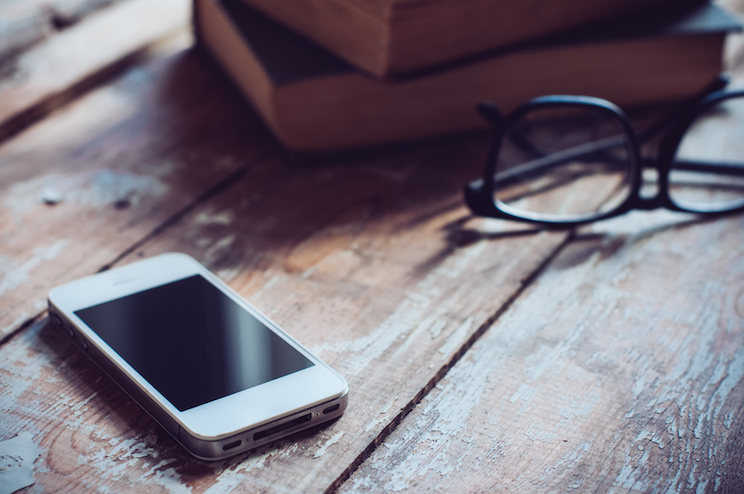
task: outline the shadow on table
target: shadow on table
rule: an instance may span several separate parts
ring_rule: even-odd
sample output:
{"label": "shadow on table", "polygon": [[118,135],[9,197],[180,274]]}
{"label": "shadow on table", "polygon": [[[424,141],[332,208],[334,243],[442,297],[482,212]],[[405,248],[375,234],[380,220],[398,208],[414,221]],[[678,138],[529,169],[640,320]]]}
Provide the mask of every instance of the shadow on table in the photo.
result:
{"label": "shadow on table", "polygon": [[[584,249],[573,249],[572,256],[562,256],[555,260],[552,266],[557,269],[566,269],[583,263],[597,252],[601,260],[608,259],[614,256],[621,250],[644,241],[654,236],[673,230],[681,230],[717,221],[721,218],[660,210],[651,212],[644,211],[631,213],[623,217],[580,227],[562,230],[570,236],[569,241],[574,244],[586,244]],[[481,241],[497,241],[509,238],[536,235],[544,232],[561,230],[542,229],[526,223],[511,222],[500,220],[485,220],[468,215],[464,215],[444,225],[440,230],[445,241],[445,246],[435,255],[416,266],[415,271],[419,273],[427,272],[437,266],[458,249],[467,247]],[[498,223],[497,231],[485,227],[484,221]]]}

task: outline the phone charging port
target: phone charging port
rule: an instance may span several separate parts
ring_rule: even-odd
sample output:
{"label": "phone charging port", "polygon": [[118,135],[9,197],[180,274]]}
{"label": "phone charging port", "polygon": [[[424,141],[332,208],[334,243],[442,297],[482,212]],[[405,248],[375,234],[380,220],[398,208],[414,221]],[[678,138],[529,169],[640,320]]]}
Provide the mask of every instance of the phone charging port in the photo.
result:
{"label": "phone charging port", "polygon": [[258,432],[254,434],[254,441],[257,441],[266,437],[268,437],[295,426],[309,421],[312,419],[311,414],[306,414],[277,426]]}

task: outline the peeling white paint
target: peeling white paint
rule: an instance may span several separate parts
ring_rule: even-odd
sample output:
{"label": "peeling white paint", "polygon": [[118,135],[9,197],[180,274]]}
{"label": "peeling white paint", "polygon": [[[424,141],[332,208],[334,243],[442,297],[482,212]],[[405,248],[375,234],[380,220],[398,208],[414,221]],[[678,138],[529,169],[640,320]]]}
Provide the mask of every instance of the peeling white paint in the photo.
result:
{"label": "peeling white paint", "polygon": [[0,329],[0,334],[4,335],[16,329],[23,323],[28,320],[32,315],[28,312],[24,312],[11,322],[5,326]]}
{"label": "peeling white paint", "polygon": [[204,254],[204,261],[206,264],[210,264],[216,261],[220,255],[234,243],[235,239],[235,234],[230,234],[221,238],[214,242],[212,246],[207,249]]}
{"label": "peeling white paint", "polygon": [[[411,334],[417,328],[422,329],[417,335],[425,331],[419,325],[430,317],[439,320],[446,320],[446,306],[432,306],[432,301],[441,297],[440,286],[442,276],[457,276],[482,252],[483,246],[476,246],[458,251],[447,259],[442,265],[426,275],[406,296],[387,319],[367,335],[348,341],[321,344],[312,348],[314,352],[320,354],[325,352],[336,353],[357,353],[348,359],[349,365],[346,371],[349,375],[356,375],[362,372],[376,359],[400,341],[408,348],[412,341]],[[473,320],[466,320],[450,337],[449,343],[446,342],[440,352],[450,352],[457,348],[458,342],[463,342],[468,336],[467,332]],[[443,327],[439,332],[445,332]]]}
{"label": "peeling white paint", "polygon": [[[410,345],[415,343],[421,334],[429,331],[430,333],[432,327],[436,326],[443,329],[446,325],[446,322],[440,314],[435,313],[421,321],[414,329],[411,333],[402,337],[404,340],[403,344],[399,347],[393,355],[393,359],[397,359],[405,355],[408,351]],[[428,305],[428,301],[423,302]]]}
{"label": "peeling white paint", "polygon": [[329,447],[339,442],[341,438],[345,433],[345,431],[341,431],[332,436],[329,440],[324,443],[322,447],[321,447],[314,453],[313,457],[317,459],[325,455]]}
{"label": "peeling white paint", "polygon": [[64,203],[54,207],[60,207],[72,203],[96,206],[115,204],[125,201],[127,206],[136,205],[145,197],[161,197],[169,188],[156,174],[138,175],[133,173],[108,170],[100,170],[88,175],[70,175],[53,173],[35,177],[25,182],[19,182],[12,185],[8,192],[4,202],[7,207],[22,217],[39,207],[50,207],[44,204],[44,191],[52,187],[64,199]]}
{"label": "peeling white paint", "polygon": [[[49,364],[48,358],[39,358],[35,355],[29,355],[28,349],[19,345],[14,345],[14,351],[9,351],[8,346],[4,348],[7,361],[20,362],[23,366],[3,366],[4,372],[0,373],[0,386],[3,390],[0,394],[0,412],[7,413],[13,410],[20,397],[32,386],[35,380]],[[31,340],[35,339],[43,323],[38,322],[28,329],[23,336],[28,336]]]}
{"label": "peeling white paint", "polygon": [[62,239],[47,247],[37,247],[32,251],[30,259],[19,263],[9,256],[4,256],[0,257],[0,273],[5,273],[0,280],[0,297],[7,291],[12,290],[30,279],[29,275],[31,271],[44,262],[53,260],[59,255],[67,244],[68,240]]}
{"label": "peeling white paint", "polygon": [[380,424],[388,420],[387,413],[393,406],[397,400],[397,396],[391,398],[385,406],[380,410],[378,418],[374,419],[369,422],[365,428],[365,432],[369,432],[375,428]]}
{"label": "peeling white paint", "polygon": [[636,381],[632,389],[632,393],[636,396],[640,395],[642,392],[644,388],[645,382],[645,374],[642,374]]}
{"label": "peeling white paint", "polygon": [[33,467],[37,457],[44,451],[33,442],[32,435],[28,432],[22,432],[13,438],[0,442],[0,494],[10,494],[29,486],[35,483]]}
{"label": "peeling white paint", "polygon": [[[431,400],[421,411],[421,415],[410,429],[410,435],[404,432],[395,441],[386,443],[386,450],[395,456],[402,451],[410,452],[384,485],[384,491],[396,492],[407,489],[411,484],[412,478],[428,471],[433,471],[444,477],[460,466],[452,463],[445,453],[452,442],[463,441],[469,444],[468,448],[472,448],[473,444],[469,437],[460,433],[467,428],[467,420],[473,408],[476,407],[485,388],[481,381],[470,387],[460,387],[452,394],[443,393],[438,395],[438,400]],[[457,366],[463,374],[487,372],[493,362],[486,360],[475,362],[468,361],[465,368]],[[354,480],[352,490],[362,489],[364,485],[370,483],[362,476]],[[431,433],[423,441],[416,433],[420,430],[427,430]]]}
{"label": "peeling white paint", "polygon": [[466,319],[445,341],[444,345],[441,346],[438,351],[442,356],[444,358],[452,354],[463,345],[472,332],[472,328],[474,323],[474,318],[471,316]]}
{"label": "peeling white paint", "polygon": [[246,480],[247,475],[254,470],[264,468],[266,460],[272,456],[272,453],[266,452],[258,454],[254,453],[237,465],[231,468],[224,469],[216,476],[214,484],[207,489],[203,494],[226,494],[232,491],[240,484]]}
{"label": "peeling white paint", "polygon": [[[614,480],[611,492],[678,491],[685,488],[701,492],[709,486],[710,473],[692,467],[703,455],[714,460],[718,444],[708,444],[710,438],[721,434],[715,428],[731,427],[735,417],[729,412],[730,398],[744,378],[744,349],[720,349],[720,333],[731,329],[731,321],[720,322],[730,280],[744,274],[744,263],[738,261],[726,271],[726,278],[705,283],[699,295],[706,303],[688,310],[690,293],[671,294],[658,305],[649,304],[643,289],[653,289],[653,277],[632,268],[633,264],[648,265],[650,252],[664,259],[673,254],[683,260],[675,274],[678,286],[695,286],[707,261],[690,255],[686,246],[652,241],[640,235],[626,240],[623,255],[600,260],[596,253],[570,267],[546,271],[506,314],[488,331],[384,443],[340,490],[351,493],[373,486],[393,491],[425,486],[429,490],[453,489],[441,477],[467,463],[491,470],[498,465],[485,462],[502,460],[511,473],[506,491],[535,490],[535,472],[530,469],[548,458],[541,492],[565,471],[560,461],[574,461]],[[597,413],[621,416],[616,429],[602,430],[594,424],[603,417]],[[615,466],[598,459],[597,452],[617,443],[619,451],[609,453],[621,462]],[[584,478],[572,484],[580,490],[594,490],[595,479]],[[670,473],[660,476],[655,466],[661,457]],[[476,424],[487,424],[488,438],[478,437]],[[498,363],[474,370],[474,359]],[[646,426],[628,438],[627,429],[636,423]],[[651,342],[648,348],[633,343],[636,335]],[[474,389],[494,386],[499,392],[474,393]],[[601,261],[603,272],[600,284],[593,272]],[[534,456],[538,450],[542,459],[520,458],[521,450]],[[699,439],[692,434],[697,424],[704,424]],[[625,409],[614,407],[634,398],[632,407]],[[460,471],[455,477],[466,482],[468,476]],[[611,380],[611,394],[601,382]],[[596,331],[605,339],[595,340],[591,335]],[[599,343],[603,348],[583,355]],[[503,438],[515,442],[511,451]],[[471,455],[470,445],[480,443]],[[572,444],[577,434],[583,441]]]}
{"label": "peeling white paint", "polygon": [[[86,455],[77,457],[79,462],[93,468],[100,478],[129,482],[133,469],[143,465],[141,459],[146,458],[156,459],[161,455],[160,448],[154,447],[157,440],[156,435],[150,434],[142,440],[135,438],[115,438],[120,440],[114,441],[114,446],[110,448],[101,448]],[[191,487],[187,486],[174,468],[162,468],[177,460],[173,458],[166,458],[157,462],[142,473],[142,478],[147,478],[147,483],[163,487],[168,493],[191,493]],[[94,433],[91,429],[88,433]],[[138,480],[136,477],[131,480]]]}
{"label": "peeling white paint", "polygon": [[[98,395],[94,392],[82,399],[77,399],[63,391],[43,406],[48,420],[56,420],[70,431],[79,431],[97,439],[86,454],[77,456],[77,461],[92,468],[99,478],[128,482],[135,467],[142,466],[142,458],[157,459],[161,454],[161,448],[155,447],[157,438],[153,433],[143,439],[133,438],[111,437],[95,422],[91,422],[87,413],[90,402]],[[29,403],[19,409],[18,404],[22,395],[31,392],[42,374],[52,371],[45,381],[60,382],[56,375],[59,370],[49,362],[53,357],[46,348],[38,352],[28,350],[35,348],[39,340],[39,333],[45,324],[44,320],[35,324],[4,348],[5,357],[22,365],[4,367],[10,374],[0,373],[0,386],[4,390],[0,396],[0,413],[38,413],[38,404]],[[172,468],[162,469],[175,460],[170,458],[164,458],[157,461],[144,472],[151,484],[161,486],[168,492],[181,493],[189,491],[176,471]]]}
{"label": "peeling white paint", "polygon": [[227,226],[231,225],[234,220],[234,215],[232,211],[225,211],[218,213],[202,212],[194,217],[193,222],[198,225],[212,225]]}
{"label": "peeling white paint", "polygon": [[626,457],[626,462],[614,480],[612,485],[627,489],[634,488],[641,492],[647,491],[645,485],[641,480],[642,470],[640,467],[648,463],[649,455],[648,451],[645,451],[639,460],[636,461],[629,453]]}

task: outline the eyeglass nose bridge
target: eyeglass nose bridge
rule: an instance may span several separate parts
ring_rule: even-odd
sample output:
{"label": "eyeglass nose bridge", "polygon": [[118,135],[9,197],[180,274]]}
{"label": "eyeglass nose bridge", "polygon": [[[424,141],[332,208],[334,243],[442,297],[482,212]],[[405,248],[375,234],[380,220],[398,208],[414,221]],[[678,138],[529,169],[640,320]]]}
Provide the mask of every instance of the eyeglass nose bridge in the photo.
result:
{"label": "eyeglass nose bridge", "polygon": [[[667,197],[668,173],[667,167],[661,165],[661,155],[655,158],[641,157],[639,150],[636,149],[637,155],[635,183],[628,199],[630,203],[627,209],[650,210],[664,207],[668,201]],[[653,176],[651,181],[646,181],[648,180],[645,176],[649,171]],[[651,193],[644,193],[644,189],[651,189]]]}
{"label": "eyeglass nose bridge", "polygon": [[[744,192],[739,199],[726,202],[699,202],[696,197],[688,199],[669,189],[672,183],[676,184],[671,174],[679,170],[688,170],[689,163],[681,165],[676,160],[681,139],[689,130],[692,122],[706,111],[730,99],[738,98],[744,104],[744,90],[724,91],[710,93],[711,89],[717,89],[726,84],[721,83],[716,87],[708,88],[680,110],[676,111],[668,118],[638,134],[634,130],[627,116],[623,111],[611,103],[595,98],[577,96],[553,95],[533,99],[504,116],[491,104],[478,105],[478,113],[492,125],[493,138],[483,179],[466,184],[464,192],[465,200],[472,212],[478,215],[544,224],[570,226],[609,218],[635,209],[648,210],[663,208],[691,213],[714,215],[744,211]],[[627,138],[630,187],[624,200],[613,209],[601,211],[592,218],[570,218],[553,221],[510,206],[499,201],[494,193],[496,173],[495,169],[502,139],[512,126],[529,111],[539,108],[549,108],[556,106],[584,106],[612,112],[623,127]],[[732,167],[739,166],[735,175],[744,176],[744,167],[737,161],[736,165],[705,163],[705,172],[717,174],[726,177],[732,174]],[[656,158],[644,159],[641,155],[640,145],[652,136],[662,136]],[[652,192],[644,186],[644,170],[652,169],[657,171]]]}

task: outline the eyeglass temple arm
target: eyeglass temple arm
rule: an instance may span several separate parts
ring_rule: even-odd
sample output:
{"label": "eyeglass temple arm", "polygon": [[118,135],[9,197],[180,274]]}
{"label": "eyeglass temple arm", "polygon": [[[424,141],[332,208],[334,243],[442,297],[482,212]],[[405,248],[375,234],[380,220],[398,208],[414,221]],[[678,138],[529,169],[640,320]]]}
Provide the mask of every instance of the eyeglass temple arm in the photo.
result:
{"label": "eyeglass temple arm", "polygon": [[[624,136],[615,136],[577,146],[519,165],[498,174],[498,177],[494,174],[494,188],[500,188],[510,185],[528,176],[557,166],[583,156],[587,156],[616,147],[625,142]],[[484,191],[485,184],[483,179],[477,179],[465,185],[465,200],[470,209],[475,212],[480,211],[487,211],[493,206],[490,191]],[[498,156],[489,156],[489,159],[495,160]]]}
{"label": "eyeglass temple arm", "polygon": [[[723,73],[696,94],[682,101],[674,107],[672,111],[652,125],[648,128],[638,133],[638,140],[643,143],[648,141],[670,126],[707,96],[712,93],[723,89],[729,84],[731,77],[728,73]],[[515,144],[523,150],[531,153],[537,157],[542,157],[546,155],[526,140],[523,139],[521,135],[510,132],[509,137]],[[484,116],[487,120],[492,121],[489,118]]]}
{"label": "eyeglass temple arm", "polygon": [[[551,154],[547,156],[518,165],[499,173],[493,178],[501,186],[510,185],[519,179],[523,179],[532,174],[539,173],[573,160],[583,157],[587,157],[593,154],[611,149],[625,143],[624,136],[613,136],[589,143],[584,144]],[[482,187],[484,181],[481,179],[469,183],[474,187]]]}
{"label": "eyeglass temple arm", "polygon": [[[703,161],[693,160],[675,160],[673,164],[673,168],[678,170],[704,172],[714,174],[738,176],[744,176],[744,163]],[[641,159],[642,167],[649,168],[653,168],[656,164],[656,160],[649,158]]]}
{"label": "eyeglass temple arm", "polygon": [[[516,166],[493,177],[499,186],[506,186],[530,174],[546,170],[575,159],[611,149],[625,143],[624,136],[615,136],[571,148]],[[707,95],[726,87],[730,81],[730,76],[722,73],[719,77],[692,98],[681,108],[642,134],[639,140],[644,141],[654,135],[690,106],[695,104]],[[692,161],[675,161],[675,167],[682,170],[691,171],[705,171],[713,173],[736,175],[744,175],[744,167],[733,164]],[[492,102],[478,104],[478,113],[496,129],[502,126],[504,122],[504,116]],[[469,204],[473,202],[479,202],[484,197],[482,190],[484,186],[484,179],[477,179],[466,185],[466,200]],[[655,165],[655,160],[641,159],[641,167],[650,167]],[[488,160],[494,160],[498,157],[490,155]]]}
{"label": "eyeglass temple arm", "polygon": [[693,96],[681,101],[680,104],[676,105],[670,113],[650,127],[638,134],[638,138],[640,142],[646,142],[654,137],[677,121],[708,95],[723,89],[730,83],[731,75],[727,73],[722,73],[714,80]]}
{"label": "eyeglass temple arm", "polygon": [[[716,79],[707,85],[700,91],[694,95],[682,101],[674,107],[672,111],[645,130],[639,132],[638,136],[639,142],[647,142],[675,122],[699,102],[708,95],[724,88],[730,83],[731,76],[725,73],[719,75]],[[517,133],[510,132],[509,137],[515,144],[523,150],[532,154],[536,157],[544,157],[544,153],[527,141],[523,139],[521,135]],[[481,113],[488,121],[492,120]]]}

